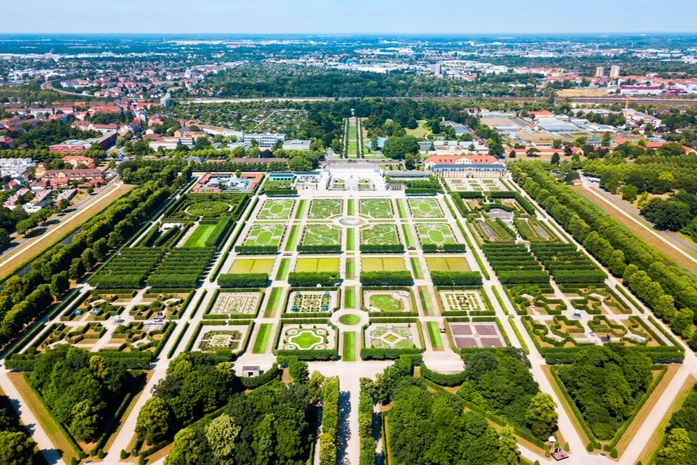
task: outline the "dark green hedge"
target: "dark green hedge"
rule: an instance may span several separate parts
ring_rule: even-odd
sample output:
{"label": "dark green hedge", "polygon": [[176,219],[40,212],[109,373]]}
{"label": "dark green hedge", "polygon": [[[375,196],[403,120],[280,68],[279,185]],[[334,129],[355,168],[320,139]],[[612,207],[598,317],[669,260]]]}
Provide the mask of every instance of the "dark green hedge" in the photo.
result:
{"label": "dark green hedge", "polygon": [[324,287],[335,286],[338,282],[340,278],[338,272],[290,272],[288,278],[289,284],[293,287],[316,287],[318,284]]}
{"label": "dark green hedge", "polygon": [[388,272],[384,271],[380,272],[376,271],[377,272],[360,272],[360,281],[363,286],[409,286],[413,285],[413,277],[410,271]]}
{"label": "dark green hedge", "polygon": [[416,348],[406,349],[392,349],[370,348],[363,348],[360,352],[361,359],[366,360],[397,360],[401,355],[420,354],[425,350]]}
{"label": "dark green hedge", "polygon": [[430,273],[434,286],[480,286],[482,283],[482,277],[480,272],[473,271],[455,272],[434,271]]}
{"label": "dark green hedge", "polygon": [[267,286],[269,275],[265,273],[250,273],[248,274],[220,274],[217,281],[221,288],[262,288]]}

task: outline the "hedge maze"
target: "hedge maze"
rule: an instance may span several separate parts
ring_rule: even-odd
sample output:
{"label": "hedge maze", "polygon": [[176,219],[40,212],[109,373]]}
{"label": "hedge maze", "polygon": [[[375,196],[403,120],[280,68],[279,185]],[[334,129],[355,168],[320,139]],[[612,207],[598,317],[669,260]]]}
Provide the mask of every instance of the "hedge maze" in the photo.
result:
{"label": "hedge maze", "polygon": [[198,249],[190,249],[183,248],[179,249],[174,249],[166,255],[162,262],[151,276],[147,280],[148,285],[155,288],[192,288],[196,286],[202,278],[210,265],[216,250],[212,248]]}
{"label": "hedge maze", "polygon": [[394,213],[392,207],[392,203],[390,199],[362,199],[360,202],[360,214],[375,219],[389,219],[394,218]]}
{"label": "hedge maze", "polygon": [[549,275],[538,262],[535,258],[526,248],[523,244],[483,244],[482,249],[502,284],[549,284]]}
{"label": "hedge maze", "polygon": [[599,268],[582,252],[578,250],[574,244],[550,243],[532,243],[531,250],[543,264],[558,284],[565,284],[592,283],[603,284],[608,275]]}

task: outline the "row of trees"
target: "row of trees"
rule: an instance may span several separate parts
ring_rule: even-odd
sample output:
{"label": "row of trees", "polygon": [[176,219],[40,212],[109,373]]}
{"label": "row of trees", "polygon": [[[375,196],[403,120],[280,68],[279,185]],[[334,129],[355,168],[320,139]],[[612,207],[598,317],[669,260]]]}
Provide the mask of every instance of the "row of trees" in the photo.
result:
{"label": "row of trees", "polygon": [[35,444],[25,430],[20,424],[19,419],[12,406],[8,397],[2,395],[0,398],[0,456],[4,463],[16,465],[32,465],[34,462],[34,450]]}
{"label": "row of trees", "polygon": [[684,400],[680,409],[673,414],[666,429],[666,437],[662,446],[658,451],[656,463],[659,465],[693,465],[697,464],[697,454],[695,454],[695,448],[697,445],[697,424],[694,419],[697,419],[697,391],[693,388]]}

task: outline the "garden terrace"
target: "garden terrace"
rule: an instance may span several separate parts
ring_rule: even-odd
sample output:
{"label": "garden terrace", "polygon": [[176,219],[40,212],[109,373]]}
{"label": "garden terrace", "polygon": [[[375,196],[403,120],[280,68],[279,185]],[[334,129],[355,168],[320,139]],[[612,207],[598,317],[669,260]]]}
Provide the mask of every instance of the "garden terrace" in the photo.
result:
{"label": "garden terrace", "polygon": [[[418,223],[415,227],[424,252],[434,253],[440,251],[446,252],[451,250],[453,245],[459,245],[449,225],[445,223]],[[457,252],[464,252],[464,246],[457,248]]]}
{"label": "garden terrace", "polygon": [[598,267],[582,252],[578,250],[574,244],[550,243],[531,243],[531,250],[544,265],[558,284],[579,283],[592,283],[603,284],[608,275]]}
{"label": "garden terrace", "polygon": [[173,249],[164,259],[147,281],[148,285],[157,288],[194,288],[203,277],[209,266],[216,252],[215,248],[193,249],[181,248],[183,249]]}
{"label": "garden terrace", "polygon": [[165,249],[155,248],[124,248],[110,260],[93,276],[89,279],[89,283],[94,286],[109,289],[137,289],[142,287],[147,277],[156,267],[165,253]]}
{"label": "garden terrace", "polygon": [[[273,224],[254,224],[247,235],[242,247],[239,246],[235,249],[240,253],[256,253],[263,252],[264,249],[273,250],[273,253],[276,253],[282,240],[285,229],[285,225]],[[259,249],[258,252],[254,250]]]}
{"label": "garden terrace", "polygon": [[502,284],[549,284],[549,275],[526,248],[523,244],[483,244],[482,250],[499,278]]}
{"label": "garden terrace", "polygon": [[436,198],[409,198],[407,199],[410,212],[413,218],[422,219],[439,219],[444,218],[443,212]]}
{"label": "garden terrace", "polygon": [[365,344],[367,349],[421,349],[421,337],[419,333],[418,323],[399,323],[377,324],[372,323],[365,330]]}
{"label": "garden terrace", "polygon": [[267,199],[263,204],[258,214],[257,218],[261,220],[276,220],[289,219],[292,212],[295,201],[291,199]]}
{"label": "garden terrace", "polygon": [[389,219],[394,218],[394,212],[392,208],[392,204],[390,199],[361,199],[359,205],[360,215],[370,218],[377,219]]}
{"label": "garden terrace", "polygon": [[311,291],[307,290],[298,290],[289,292],[285,313],[299,314],[306,313],[324,313],[328,314],[336,310],[339,304],[339,292],[336,290]]}
{"label": "garden terrace", "polygon": [[383,258],[375,257],[363,257],[361,260],[361,270],[365,272],[384,271],[390,272],[395,271],[402,271],[406,270],[404,258],[402,257],[387,257]]}
{"label": "garden terrace", "polygon": [[315,199],[311,201],[310,208],[308,215],[308,219],[318,219],[325,220],[342,214],[343,210],[343,200],[339,199]]}
{"label": "garden terrace", "polygon": [[504,223],[500,219],[496,221],[487,218],[487,219],[475,221],[473,222],[475,230],[483,241],[488,242],[513,242],[515,239],[515,233]]}
{"label": "garden terrace", "polygon": [[[303,323],[299,324],[284,324],[281,331],[277,347],[280,355],[287,351],[295,352],[300,351],[315,351],[319,352],[336,351],[336,344],[338,335],[338,331],[332,326],[328,324],[318,324]],[[334,358],[337,355],[333,354]]]}
{"label": "garden terrace", "polygon": [[386,313],[412,313],[416,316],[416,308],[410,288],[399,288],[395,289],[387,289],[363,290],[362,297],[361,307],[364,311]]}
{"label": "garden terrace", "polygon": [[206,321],[200,329],[194,347],[200,351],[218,354],[224,351],[229,353],[238,354],[242,352],[245,348],[247,339],[251,331],[251,324],[237,324],[227,325],[222,321]]}

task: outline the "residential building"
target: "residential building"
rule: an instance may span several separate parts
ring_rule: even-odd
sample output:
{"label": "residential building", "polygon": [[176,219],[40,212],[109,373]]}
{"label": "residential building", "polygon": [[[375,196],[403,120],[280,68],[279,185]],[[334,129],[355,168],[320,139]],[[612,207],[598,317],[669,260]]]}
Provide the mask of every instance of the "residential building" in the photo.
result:
{"label": "residential building", "polygon": [[273,147],[278,141],[285,142],[285,134],[271,133],[249,133],[244,135],[244,144],[251,144],[254,139],[258,144],[260,148],[268,148]]}
{"label": "residential building", "polygon": [[83,164],[87,169],[91,169],[95,168],[94,159],[89,157],[71,155],[63,157],[63,162],[70,165],[74,168],[78,168],[78,165]]}
{"label": "residential building", "polygon": [[599,78],[603,78],[604,76],[604,68],[601,66],[600,66],[596,68],[595,77]]}
{"label": "residential building", "polygon": [[0,158],[0,176],[8,176],[14,178],[19,177],[27,171],[30,166],[34,166],[34,161],[30,158]]}
{"label": "residential building", "polygon": [[284,142],[282,148],[284,150],[298,150],[306,152],[310,152],[311,140],[290,140]]}
{"label": "residential building", "polygon": [[171,97],[169,93],[167,93],[160,99],[160,103],[165,109],[169,109],[171,106],[171,101],[172,103]]}
{"label": "residential building", "polygon": [[610,71],[610,76],[609,74],[610,79],[615,79],[620,77],[620,66],[616,65],[612,65]]}

